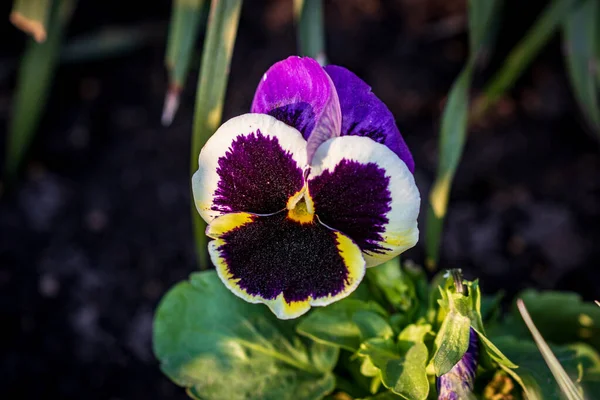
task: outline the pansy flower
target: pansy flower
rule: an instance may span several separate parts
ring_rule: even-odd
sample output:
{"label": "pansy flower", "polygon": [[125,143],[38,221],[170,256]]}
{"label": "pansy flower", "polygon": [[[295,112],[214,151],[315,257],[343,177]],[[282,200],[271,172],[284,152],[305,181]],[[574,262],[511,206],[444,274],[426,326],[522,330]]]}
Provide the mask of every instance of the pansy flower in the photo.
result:
{"label": "pansy flower", "polygon": [[233,293],[249,302],[266,304],[279,319],[295,318],[307,312],[311,306],[324,306],[347,296],[359,285],[368,267],[377,265],[414,246],[418,238],[417,220],[420,198],[412,173],[414,166],[412,157],[395,124],[392,114],[363,81],[345,68],[334,66],[321,67],[314,59],[291,57],[272,66],[263,76],[256,92],[250,113],[233,118],[222,125],[208,141],[199,155],[199,168],[192,178],[195,203],[200,215],[208,224],[206,234],[214,240],[209,243],[209,253],[221,280]]}

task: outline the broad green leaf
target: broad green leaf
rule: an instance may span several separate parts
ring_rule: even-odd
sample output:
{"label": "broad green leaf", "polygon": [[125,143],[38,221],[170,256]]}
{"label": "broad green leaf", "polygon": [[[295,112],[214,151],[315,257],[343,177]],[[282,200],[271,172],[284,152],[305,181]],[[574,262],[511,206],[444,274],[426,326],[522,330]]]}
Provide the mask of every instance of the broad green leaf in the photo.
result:
{"label": "broad green leaf", "polygon": [[500,318],[501,314],[501,302],[504,296],[504,292],[500,291],[493,296],[489,295],[483,295],[481,299],[481,316],[483,321],[485,325],[497,323]]}
{"label": "broad green leaf", "polygon": [[[529,399],[552,400],[558,400],[562,399],[561,391],[547,365],[535,344],[531,341],[522,339],[518,339],[511,336],[502,336],[504,337],[494,338],[494,342],[505,355],[519,366],[517,369],[502,368],[513,376],[518,376],[518,381],[527,392]],[[566,347],[552,347],[554,353],[572,380],[576,381],[579,376],[582,362],[578,357],[577,352]]]}
{"label": "broad green leaf", "polygon": [[48,38],[42,43],[37,43],[30,39],[28,43],[20,65],[16,87],[12,113],[8,127],[6,165],[5,173],[10,180],[14,179],[22,162],[24,156],[30,145],[44,111],[51,87],[52,80],[58,63],[61,45],[66,27],[70,19],[75,4],[74,0],[54,1],[50,13],[48,27]]}
{"label": "broad green leaf", "polygon": [[387,302],[396,310],[404,313],[408,313],[413,310],[417,302],[415,285],[413,281],[402,269],[400,265],[400,259],[397,257],[376,267],[367,269],[366,276],[368,282],[373,291],[380,291]]}
{"label": "broad green leaf", "polygon": [[[220,0],[211,2],[203,50],[196,99],[191,150],[191,175],[198,169],[198,157],[201,149],[209,138],[217,129],[221,122],[225,92],[229,76],[229,70],[237,32],[242,0]],[[204,269],[210,266],[207,248],[207,239],[205,232],[206,225],[197,212],[192,198],[191,208],[197,255],[200,268]]]}
{"label": "broad green leaf", "polygon": [[410,347],[416,343],[425,343],[427,335],[432,334],[432,329],[431,325],[427,324],[412,324],[404,328],[400,333],[398,337],[398,347],[401,352],[406,352]]}
{"label": "broad green leaf", "polygon": [[385,312],[376,303],[368,302],[348,298],[323,308],[317,308],[311,311],[306,318],[302,319],[297,328],[299,333],[321,343],[337,346],[350,351],[356,351],[359,347],[362,340],[361,329],[354,319],[354,315],[360,311],[378,313],[384,316]]}
{"label": "broad green leaf", "polygon": [[379,314],[372,311],[360,310],[353,314],[352,318],[353,322],[357,325],[361,334],[361,340],[365,340],[376,337],[385,338],[391,338],[394,334],[392,329],[384,317]]}
{"label": "broad green leaf", "polygon": [[331,372],[338,358],[338,349],[302,338],[295,334],[296,321],[280,321],[264,306],[251,304],[239,299],[225,288],[214,271],[193,274],[189,281],[179,283],[166,294],[159,306],[155,316],[153,338],[154,351],[161,364],[161,370],[179,385],[188,388],[191,395],[205,400],[216,399],[319,399],[334,389],[334,378]]}
{"label": "broad green leaf", "polygon": [[565,52],[565,61],[571,85],[578,103],[590,125],[600,135],[600,106],[598,96],[600,86],[592,66],[600,63],[600,54],[596,54],[600,41],[600,30],[599,26],[600,12],[600,3],[596,0],[586,0],[577,5],[568,15],[563,25],[563,36]]}
{"label": "broad green leaf", "polygon": [[322,65],[327,64],[325,49],[323,10],[322,0],[294,0],[294,5],[295,17],[298,27],[298,38],[299,48],[301,55],[307,56],[317,60]]}
{"label": "broad green leaf", "polygon": [[426,371],[426,366],[428,355],[427,347],[422,341],[424,337],[430,330],[430,326],[422,326],[411,325],[400,334],[400,342],[396,345],[392,339],[375,338],[366,341],[361,344],[358,354],[368,359],[369,363],[363,363],[363,368],[370,373],[373,367],[378,369],[384,386],[402,398],[411,400],[426,399],[429,392],[429,383]]}
{"label": "broad green leaf", "polygon": [[562,392],[570,400],[583,400],[583,398],[575,384],[571,379],[562,366],[560,362],[556,357],[536,327],[522,300],[518,298],[517,302],[517,306],[525,323],[530,331],[539,350]]}
{"label": "broad green leaf", "polygon": [[434,354],[431,362],[433,365],[436,376],[440,376],[448,372],[461,359],[468,348],[471,322],[469,315],[469,301],[466,296],[456,293],[447,292],[448,311],[444,319],[434,342]]}
{"label": "broad green leaf", "polygon": [[[555,292],[551,291],[541,292],[529,289],[522,292],[518,297],[523,300],[531,316],[542,335],[549,343],[564,344],[582,341],[589,343],[600,351],[600,309],[592,302],[584,302],[579,294],[571,292]],[[518,321],[513,328],[514,334],[523,337],[528,337],[528,332],[522,321]]]}

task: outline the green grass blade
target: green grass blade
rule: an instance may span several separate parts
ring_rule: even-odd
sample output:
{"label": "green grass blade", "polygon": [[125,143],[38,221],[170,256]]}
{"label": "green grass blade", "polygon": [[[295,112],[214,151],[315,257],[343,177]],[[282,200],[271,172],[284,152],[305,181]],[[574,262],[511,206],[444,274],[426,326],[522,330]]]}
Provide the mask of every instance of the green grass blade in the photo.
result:
{"label": "green grass blade", "polygon": [[524,70],[552,36],[571,9],[577,0],[554,0],[549,4],[523,38],[510,53],[500,69],[491,79],[484,89],[482,95],[475,101],[471,121],[479,121],[485,114],[515,82]]}
{"label": "green grass blade", "polygon": [[294,9],[296,18],[298,25],[298,38],[300,54],[316,59],[322,65],[327,64],[326,56],[324,34],[323,7],[322,0],[294,0]]}
{"label": "green grass blade", "polygon": [[47,40],[43,43],[37,43],[32,40],[28,43],[21,61],[15,93],[14,106],[8,129],[8,137],[5,174],[9,180],[14,179],[24,156],[29,147],[42,115],[49,95],[52,80],[59,58],[61,45],[65,28],[70,18],[75,1],[69,0],[64,0],[60,2],[55,2],[50,13],[49,19]]}
{"label": "green grass blade", "polygon": [[179,102],[179,96],[185,82],[191,59],[194,52],[194,45],[203,19],[202,17],[204,10],[204,0],[173,0],[172,11],[166,53],[165,62],[169,77],[169,86],[165,100],[165,104],[163,112],[162,121],[163,125],[170,125],[178,108]]}
{"label": "green grass blade", "polygon": [[439,255],[439,250],[444,218],[446,214],[450,190],[455,171],[461,158],[466,136],[469,89],[473,67],[472,62],[469,62],[452,86],[447,102],[442,115],[439,145],[439,158],[437,175],[429,196],[429,205],[426,223],[426,266],[430,269],[435,269]]}
{"label": "green grass blade", "polygon": [[569,400],[583,400],[583,397],[558,360],[538,330],[535,325],[528,312],[523,300],[519,299],[517,301],[517,306],[524,321],[531,333],[536,344],[559,386],[567,398]]}
{"label": "green grass blade", "polygon": [[[216,130],[221,122],[223,105],[232,55],[236,38],[242,0],[212,0],[204,45],[196,99],[192,137],[191,156],[191,171],[192,175],[198,168],[198,157],[201,149],[209,138]],[[207,252],[207,239],[205,233],[205,224],[199,215],[192,200],[192,215],[198,261],[201,269],[206,269],[210,265]]]}
{"label": "green grass blade", "polygon": [[587,120],[596,133],[600,135],[600,110],[598,96],[598,90],[599,86],[592,66],[597,65],[600,60],[595,52],[598,46],[600,31],[599,25],[600,5],[597,0],[588,0],[575,7],[567,17],[563,25],[563,34],[566,68],[575,97]]}
{"label": "green grass blade", "polygon": [[52,4],[52,0],[15,0],[13,3],[13,7],[10,16],[10,20],[13,25],[32,36],[37,43],[42,43],[46,40],[47,34],[47,24],[49,16],[51,12]]}
{"label": "green grass blade", "polygon": [[428,212],[426,222],[426,266],[432,270],[436,268],[444,219],[446,214],[450,190],[454,176],[462,154],[466,137],[469,105],[469,89],[471,84],[472,74],[482,49],[488,49],[491,39],[485,28],[491,24],[499,3],[498,1],[485,1],[472,0],[469,2],[470,54],[467,63],[452,86],[447,102],[442,115],[439,144],[439,159],[436,179],[430,192]]}

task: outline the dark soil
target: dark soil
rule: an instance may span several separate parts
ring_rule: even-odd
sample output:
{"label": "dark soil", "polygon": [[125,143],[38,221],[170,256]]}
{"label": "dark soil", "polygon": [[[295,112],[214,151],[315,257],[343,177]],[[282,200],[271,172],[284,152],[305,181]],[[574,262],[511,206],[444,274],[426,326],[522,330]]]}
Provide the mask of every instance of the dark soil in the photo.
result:
{"label": "dark soil", "polygon": [[[68,35],[91,32],[103,27],[137,24],[148,39],[138,48],[110,58],[62,65],[58,70],[48,108],[18,183],[5,189],[0,200],[0,310],[3,329],[0,351],[0,397],[14,399],[54,398],[67,399],[185,399],[185,393],[162,375],[151,351],[152,314],[160,298],[174,284],[196,270],[190,221],[189,152],[196,70],[191,72],[175,122],[167,129],[159,124],[166,83],[163,62],[169,2],[162,0],[143,10],[123,8],[123,1],[81,2]],[[557,37],[483,126],[472,130],[454,185],[443,244],[442,267],[462,267],[469,278],[480,277],[484,292],[505,291],[509,298],[525,287],[574,290],[589,300],[600,297],[598,264],[600,249],[600,151],[597,138],[585,128],[568,88]],[[463,1],[335,1],[326,3],[329,62],[347,66],[373,86],[373,91],[389,105],[415,157],[417,181],[425,200],[434,176],[439,116],[447,93],[466,56]],[[256,83],[271,64],[296,52],[290,1],[245,1],[231,72],[224,118],[248,111]],[[524,8],[513,1],[502,14],[506,22],[499,34],[498,54],[478,77],[478,84],[493,71],[545,2],[536,0]],[[23,35],[4,22],[0,30],[3,36],[2,71],[9,71],[24,46]],[[0,83],[0,119],[4,128],[10,115],[15,76],[7,72]],[[422,242],[405,256],[422,264],[424,255]],[[2,5],[2,20],[6,22],[10,5]]]}

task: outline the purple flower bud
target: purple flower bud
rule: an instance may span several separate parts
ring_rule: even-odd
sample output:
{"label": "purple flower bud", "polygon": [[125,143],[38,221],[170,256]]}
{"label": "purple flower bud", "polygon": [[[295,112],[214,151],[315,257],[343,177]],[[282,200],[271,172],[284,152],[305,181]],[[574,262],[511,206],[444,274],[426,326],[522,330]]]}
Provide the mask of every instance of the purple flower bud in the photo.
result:
{"label": "purple flower bud", "polygon": [[438,400],[460,400],[469,399],[474,386],[475,377],[477,368],[478,348],[477,333],[471,328],[470,333],[468,349],[459,362],[449,371],[445,374],[437,378]]}

